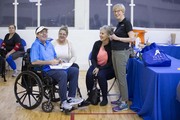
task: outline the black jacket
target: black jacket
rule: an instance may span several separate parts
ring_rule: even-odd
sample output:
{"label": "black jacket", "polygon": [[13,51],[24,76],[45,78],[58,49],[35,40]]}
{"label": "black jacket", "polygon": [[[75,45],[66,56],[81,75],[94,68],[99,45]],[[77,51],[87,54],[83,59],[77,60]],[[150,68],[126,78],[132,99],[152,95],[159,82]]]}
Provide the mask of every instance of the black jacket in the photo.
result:
{"label": "black jacket", "polygon": [[102,41],[99,40],[95,42],[93,46],[91,58],[92,66],[93,64],[94,68],[96,67],[100,69],[106,69],[110,67],[112,67],[112,63],[111,50],[111,42],[110,42],[106,45],[104,47],[107,52],[108,56],[108,60],[106,65],[102,66],[98,65],[97,62],[97,56],[99,52],[100,48],[102,44]]}

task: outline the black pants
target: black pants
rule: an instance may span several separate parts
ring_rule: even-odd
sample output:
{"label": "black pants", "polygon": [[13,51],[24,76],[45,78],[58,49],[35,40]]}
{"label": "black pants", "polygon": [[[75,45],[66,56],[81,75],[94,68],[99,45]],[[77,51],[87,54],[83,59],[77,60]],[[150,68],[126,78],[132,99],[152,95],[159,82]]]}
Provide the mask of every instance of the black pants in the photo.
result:
{"label": "black pants", "polygon": [[[107,98],[107,91],[108,87],[107,80],[109,80],[113,78],[114,76],[115,78],[115,76],[114,72],[113,67],[109,67],[111,68],[99,70],[99,72],[97,76],[98,82],[99,85],[102,92],[102,94],[103,98]],[[93,73],[92,73],[94,69],[93,65],[92,67],[91,65],[87,72],[86,77],[86,83],[87,91],[88,91],[92,90],[94,83],[93,77]]]}

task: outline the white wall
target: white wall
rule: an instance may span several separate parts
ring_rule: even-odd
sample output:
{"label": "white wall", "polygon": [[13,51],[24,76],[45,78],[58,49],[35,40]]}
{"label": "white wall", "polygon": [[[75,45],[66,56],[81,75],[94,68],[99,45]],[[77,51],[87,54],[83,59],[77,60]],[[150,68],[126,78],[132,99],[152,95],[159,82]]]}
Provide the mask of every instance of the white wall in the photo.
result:
{"label": "white wall", "polygon": [[172,33],[176,33],[176,43],[179,44],[180,44],[180,29],[144,29],[148,32],[145,34],[145,41],[148,37],[149,38],[150,42],[163,43],[168,43],[169,40],[171,40],[170,34]]}
{"label": "white wall", "polygon": [[[87,70],[88,66],[88,56],[91,50],[93,45],[96,40],[99,40],[99,30],[69,30],[69,34],[68,38],[72,43],[75,49],[75,50],[77,57],[77,62],[79,65],[81,70]],[[145,39],[147,39],[149,37],[150,42],[163,43],[167,43],[167,42],[170,38],[170,33],[176,33],[176,43],[179,43],[180,45],[180,30],[178,29],[144,29],[148,32],[145,35]],[[27,44],[27,47],[30,48],[31,46],[31,45],[35,39],[35,35],[34,30],[18,30],[17,32],[22,38],[26,40]],[[58,35],[58,29],[56,28],[49,28],[49,32],[48,33],[50,38],[52,38],[56,39]],[[1,28],[0,31],[0,38],[2,38],[3,39],[5,35],[8,31],[7,28]]]}

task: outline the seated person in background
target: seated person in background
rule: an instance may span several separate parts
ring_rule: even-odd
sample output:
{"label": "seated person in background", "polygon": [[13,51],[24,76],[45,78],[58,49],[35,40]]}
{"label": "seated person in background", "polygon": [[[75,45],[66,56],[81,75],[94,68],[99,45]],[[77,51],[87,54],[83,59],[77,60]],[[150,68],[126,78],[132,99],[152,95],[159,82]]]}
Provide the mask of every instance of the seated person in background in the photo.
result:
{"label": "seated person in background", "polygon": [[[111,56],[111,43],[109,37],[112,32],[113,34],[113,29],[109,26],[106,25],[100,28],[100,40],[99,40],[95,42],[93,47],[92,52],[91,60],[92,64],[88,70],[86,76],[86,85],[88,93],[88,96],[93,87],[94,83],[93,77],[96,76],[97,76],[98,81],[100,88],[102,92],[102,100],[100,104],[100,106],[104,106],[107,105],[108,101],[107,96],[107,91],[108,87],[107,80],[111,79],[115,76],[114,73]],[[86,101],[90,101],[90,100],[89,96]]]}
{"label": "seated person in background", "polygon": [[72,43],[70,41],[69,42],[67,38],[68,34],[68,27],[66,26],[62,26],[59,30],[58,35],[58,39],[57,39],[53,41],[52,42],[52,43],[54,46],[57,56],[57,58],[60,58],[63,62],[68,63],[73,63],[72,66],[73,67],[77,67],[79,70],[79,68],[78,64],[74,63],[76,60],[75,52],[73,48]]}
{"label": "seated person in background", "polygon": [[6,56],[6,60],[10,66],[14,71],[13,75],[12,76],[12,77],[16,77],[18,74],[18,72],[16,68],[16,63],[13,61],[19,57],[22,57],[24,53],[24,48],[22,44],[21,43],[21,39],[19,35],[15,32],[16,30],[16,26],[14,25],[10,25],[9,28],[9,33],[7,34],[6,35],[3,42],[1,46],[1,49],[5,49],[7,53]]}
{"label": "seated person in background", "polygon": [[[60,63],[61,63],[61,61],[57,59],[56,53],[53,46],[50,41],[47,40],[48,34],[48,30],[46,27],[42,26],[41,26],[37,28],[35,32],[36,34],[36,39],[32,45],[30,53],[31,61],[33,65],[44,65],[43,70],[44,71],[54,80],[58,83],[59,89],[59,93],[61,100],[61,107],[65,109],[72,109],[72,105],[78,104],[82,102],[84,100],[82,99],[75,98],[77,86],[78,84],[78,78],[79,72],[77,68],[69,68],[65,70],[61,69],[50,69],[50,66],[48,65],[56,65]],[[68,99],[67,97],[67,80],[69,80],[69,86]]]}

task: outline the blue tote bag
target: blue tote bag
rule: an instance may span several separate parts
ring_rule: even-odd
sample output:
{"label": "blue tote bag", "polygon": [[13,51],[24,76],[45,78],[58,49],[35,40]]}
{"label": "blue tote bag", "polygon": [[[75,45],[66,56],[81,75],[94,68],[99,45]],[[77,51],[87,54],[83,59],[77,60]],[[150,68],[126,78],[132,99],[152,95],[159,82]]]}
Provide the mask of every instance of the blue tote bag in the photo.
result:
{"label": "blue tote bag", "polygon": [[146,47],[142,49],[141,54],[142,52],[142,59],[146,67],[147,66],[162,67],[167,67],[171,66],[171,59],[167,57],[167,55],[161,50],[157,47],[155,43],[152,43],[150,46],[146,46]]}

